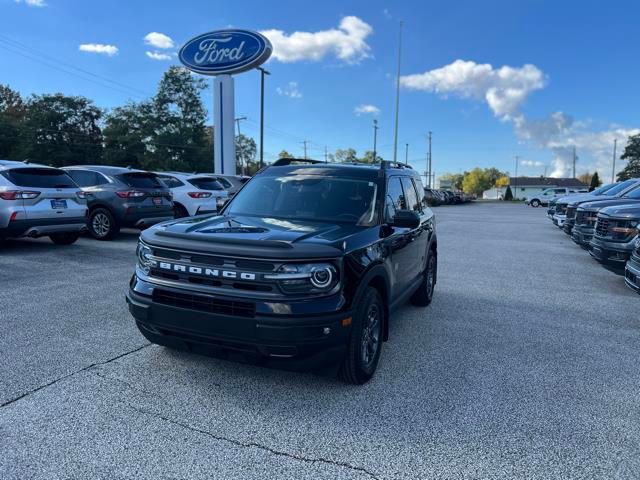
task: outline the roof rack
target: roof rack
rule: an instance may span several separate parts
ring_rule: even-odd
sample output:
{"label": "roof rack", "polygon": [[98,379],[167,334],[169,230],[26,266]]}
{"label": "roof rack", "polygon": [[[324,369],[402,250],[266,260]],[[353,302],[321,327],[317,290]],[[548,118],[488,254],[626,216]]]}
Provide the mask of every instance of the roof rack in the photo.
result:
{"label": "roof rack", "polygon": [[317,160],[308,159],[290,158],[280,158],[270,166],[284,166],[301,163],[304,164],[316,164],[325,163],[325,162]]}
{"label": "roof rack", "polygon": [[402,162],[384,160],[380,162],[380,167],[381,169],[392,168],[409,169],[413,169],[412,165],[401,163]]}

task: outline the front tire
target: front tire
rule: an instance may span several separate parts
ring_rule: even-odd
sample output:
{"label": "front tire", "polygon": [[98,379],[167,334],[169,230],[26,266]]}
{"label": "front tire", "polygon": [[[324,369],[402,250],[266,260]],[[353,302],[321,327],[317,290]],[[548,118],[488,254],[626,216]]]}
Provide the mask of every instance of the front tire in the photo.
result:
{"label": "front tire", "polygon": [[375,288],[367,287],[363,297],[358,306],[353,319],[353,325],[344,360],[339,373],[340,377],[348,383],[359,385],[364,384],[372,378],[377,368],[381,354],[383,338],[383,328],[385,317],[385,307],[381,296]]}
{"label": "front tire", "polygon": [[70,245],[76,242],[79,237],[79,233],[58,233],[56,234],[51,234],[49,237],[52,242],[57,245]]}
{"label": "front tire", "polygon": [[535,199],[531,201],[530,204],[532,207],[537,208],[541,205],[540,201],[537,199]]}
{"label": "front tire", "polygon": [[437,274],[437,257],[433,251],[430,251],[425,270],[423,279],[417,291],[411,296],[411,304],[418,306],[428,306],[432,300],[436,282]]}
{"label": "front tire", "polygon": [[103,208],[97,208],[91,212],[89,219],[88,226],[89,232],[94,239],[101,240],[112,240],[119,232],[119,228],[114,217],[111,212]]}

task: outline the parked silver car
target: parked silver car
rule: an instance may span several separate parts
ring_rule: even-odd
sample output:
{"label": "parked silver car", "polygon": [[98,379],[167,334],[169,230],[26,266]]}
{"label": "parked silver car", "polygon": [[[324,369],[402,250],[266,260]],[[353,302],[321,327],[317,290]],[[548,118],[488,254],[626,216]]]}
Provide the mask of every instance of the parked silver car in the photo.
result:
{"label": "parked silver car", "polygon": [[48,236],[55,244],[66,245],[74,243],[86,228],[87,218],[87,204],[85,194],[64,170],[40,165],[4,160],[0,160],[0,238],[35,237]]}

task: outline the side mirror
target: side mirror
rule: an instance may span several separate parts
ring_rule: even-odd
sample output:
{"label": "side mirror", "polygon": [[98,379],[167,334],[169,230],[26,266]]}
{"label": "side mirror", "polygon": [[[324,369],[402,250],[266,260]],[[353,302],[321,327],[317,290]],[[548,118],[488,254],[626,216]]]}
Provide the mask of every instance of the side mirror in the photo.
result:
{"label": "side mirror", "polygon": [[400,210],[396,212],[396,213],[391,223],[391,225],[396,227],[414,229],[420,227],[420,216],[417,212],[409,210]]}

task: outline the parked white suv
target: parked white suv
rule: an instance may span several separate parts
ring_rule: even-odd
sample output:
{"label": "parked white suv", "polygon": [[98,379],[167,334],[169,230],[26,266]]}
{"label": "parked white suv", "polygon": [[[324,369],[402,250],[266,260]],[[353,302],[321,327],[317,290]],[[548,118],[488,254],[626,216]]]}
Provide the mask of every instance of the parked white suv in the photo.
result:
{"label": "parked white suv", "polygon": [[541,193],[526,198],[526,203],[532,207],[547,206],[550,200],[564,196],[577,193],[588,193],[588,188],[577,188],[556,187],[543,190]]}
{"label": "parked white suv", "polygon": [[75,242],[82,231],[86,230],[87,216],[87,208],[86,195],[66,172],[60,169],[34,164],[12,161],[0,160],[0,240],[6,238],[29,237],[34,238],[48,236],[54,244],[67,245]]}
{"label": "parked white suv", "polygon": [[171,191],[173,196],[175,217],[177,218],[202,214],[216,213],[225,204],[229,198],[229,194],[219,182],[214,178],[205,174],[190,174],[175,172],[155,172],[158,177]]}

